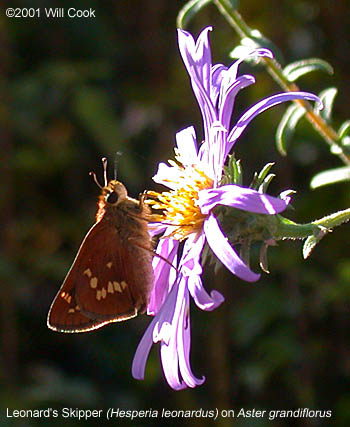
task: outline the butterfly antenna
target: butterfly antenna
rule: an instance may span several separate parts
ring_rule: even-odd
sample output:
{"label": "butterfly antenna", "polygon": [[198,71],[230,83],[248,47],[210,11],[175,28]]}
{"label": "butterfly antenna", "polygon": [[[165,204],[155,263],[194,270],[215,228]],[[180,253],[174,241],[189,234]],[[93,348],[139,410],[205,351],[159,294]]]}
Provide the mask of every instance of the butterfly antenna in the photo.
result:
{"label": "butterfly antenna", "polygon": [[108,183],[107,176],[107,159],[108,158],[104,157],[103,156],[102,161],[104,173],[104,184],[106,187]]}
{"label": "butterfly antenna", "polygon": [[90,170],[89,175],[93,177],[94,181],[101,190],[103,188],[101,184],[98,182],[95,172],[91,171]]}
{"label": "butterfly antenna", "polygon": [[[108,182],[107,181],[107,158],[103,157],[102,160],[103,167],[104,173],[104,186],[107,186]],[[103,189],[103,187],[99,182],[97,178],[96,173],[90,170],[89,175],[93,177],[94,181],[100,189]]]}
{"label": "butterfly antenna", "polygon": [[119,158],[122,154],[122,153],[118,151],[117,153],[116,151],[114,162],[114,179],[117,180],[117,176],[118,164]]}

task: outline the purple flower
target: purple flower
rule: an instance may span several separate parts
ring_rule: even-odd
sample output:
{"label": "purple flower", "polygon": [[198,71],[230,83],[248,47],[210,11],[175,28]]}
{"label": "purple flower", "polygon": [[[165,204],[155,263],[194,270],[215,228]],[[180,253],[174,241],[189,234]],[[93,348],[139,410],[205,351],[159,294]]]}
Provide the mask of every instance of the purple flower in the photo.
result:
{"label": "purple flower", "polygon": [[[202,283],[201,254],[206,241],[214,254],[233,274],[248,282],[256,281],[261,276],[252,271],[240,258],[223,233],[212,209],[218,205],[225,205],[241,210],[260,214],[273,215],[283,211],[290,201],[290,197],[273,197],[249,188],[245,188],[234,184],[220,186],[225,161],[234,144],[252,119],[265,110],[282,102],[297,99],[319,100],[314,94],[300,92],[293,92],[278,94],[259,101],[245,112],[232,128],[231,119],[235,97],[240,90],[255,82],[254,77],[249,75],[237,76],[240,63],[250,56],[260,56],[273,57],[268,49],[257,49],[227,67],[221,64],[212,65],[208,34],[212,28],[208,27],[202,31],[196,42],[190,33],[178,29],[179,49],[190,77],[193,90],[201,110],[204,126],[204,141],[198,150],[194,127],[186,128],[176,134],[175,161],[169,161],[169,165],[161,162],[153,181],[167,186],[169,191],[161,193],[149,192],[153,208],[163,210],[163,214],[155,217],[162,224],[152,224],[153,234],[163,233],[156,251],[170,263],[156,256],[153,261],[155,282],[148,307],[148,314],[155,316],[140,342],[133,361],[132,374],[136,379],[143,379],[148,355],[153,343],[160,342],[160,353],[164,374],[170,386],[177,390],[202,384],[205,377],[198,378],[192,373],[189,361],[190,347],[190,317],[189,313],[190,295],[200,309],[208,311],[215,309],[225,300],[215,289],[209,295]],[[180,241],[184,241],[182,256],[179,257]]]}

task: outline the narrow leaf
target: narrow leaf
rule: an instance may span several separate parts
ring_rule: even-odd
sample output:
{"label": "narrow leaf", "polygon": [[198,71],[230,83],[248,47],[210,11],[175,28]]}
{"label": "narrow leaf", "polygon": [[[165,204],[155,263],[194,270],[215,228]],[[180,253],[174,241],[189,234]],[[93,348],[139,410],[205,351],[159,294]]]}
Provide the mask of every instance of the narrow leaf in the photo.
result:
{"label": "narrow leaf", "polygon": [[[241,44],[235,47],[229,54],[230,58],[237,59],[243,56],[246,56],[247,53],[252,51],[252,49],[263,48],[267,48],[273,52],[275,58],[282,61],[282,54],[279,50],[276,45],[273,44],[271,40],[268,39],[256,29],[252,29],[250,33],[250,37],[245,37],[241,39]],[[262,60],[260,57],[251,57],[246,59],[246,62],[255,64]]]}
{"label": "narrow leaf", "polygon": [[187,25],[197,13],[200,10],[209,3],[213,2],[211,1],[213,0],[191,0],[185,4],[178,14],[176,22],[177,28],[185,28]]}
{"label": "narrow leaf", "polygon": [[350,219],[350,209],[346,209],[326,216],[320,219],[314,221],[311,223],[322,229],[328,229],[328,230],[345,223],[349,221]]}
{"label": "narrow leaf", "polygon": [[271,162],[265,165],[261,171],[258,176],[258,178],[260,182],[264,180],[266,176],[269,172],[272,167],[273,167],[275,163]]}
{"label": "narrow leaf", "polygon": [[224,174],[223,178],[221,182],[221,185],[229,184],[233,184],[242,185],[243,177],[243,173],[241,163],[241,161],[235,159],[234,155],[229,155],[228,158],[228,162],[227,166],[224,166]]}
{"label": "narrow leaf", "polygon": [[324,106],[323,110],[317,110],[321,117],[328,123],[331,119],[331,114],[334,101],[338,91],[337,90],[336,88],[327,88],[319,94],[319,98],[320,98]]}
{"label": "narrow leaf", "polygon": [[277,148],[280,153],[285,156],[287,153],[287,147],[294,133],[294,130],[298,122],[305,113],[305,109],[298,105],[294,105],[289,106],[281,120],[278,126],[276,133],[276,142]]}
{"label": "narrow leaf", "polygon": [[346,120],[340,127],[338,133],[339,138],[341,141],[344,137],[349,136],[350,136],[350,120]]}
{"label": "narrow leaf", "polygon": [[260,267],[265,273],[269,274],[270,272],[268,266],[267,250],[269,247],[270,246],[274,246],[277,244],[272,240],[268,241],[266,241],[261,245],[260,252],[260,256],[259,263]]}
{"label": "narrow leaf", "polygon": [[258,187],[258,174],[259,173],[255,172],[254,173],[253,179],[250,185],[250,188],[255,189],[259,188]]}
{"label": "narrow leaf", "polygon": [[334,71],[331,65],[327,62],[323,60],[316,58],[309,58],[311,59],[302,60],[294,62],[288,65],[283,69],[283,73],[286,78],[291,82],[296,81],[301,76],[314,71],[323,71],[329,74],[333,74]]}
{"label": "narrow leaf", "polygon": [[318,240],[318,238],[312,235],[313,236],[309,236],[305,241],[303,245],[302,254],[303,252],[303,258],[306,259],[309,257],[312,251],[315,247],[317,243],[322,239],[320,237]]}
{"label": "narrow leaf", "polygon": [[232,177],[232,181],[233,183],[238,185],[242,185],[243,177],[243,173],[241,163],[241,161],[234,158],[234,156],[231,156],[229,162],[230,172]]}
{"label": "narrow leaf", "polygon": [[341,167],[321,172],[315,175],[312,179],[309,186],[313,189],[315,189],[322,186],[336,183],[341,182],[350,181],[350,166]]}
{"label": "narrow leaf", "polygon": [[271,173],[266,176],[261,184],[258,189],[258,191],[262,193],[266,193],[269,185],[270,184],[272,180],[276,175]]}
{"label": "narrow leaf", "polygon": [[259,174],[256,172],[255,171],[254,177],[251,184],[250,183],[250,188],[256,189],[260,188],[259,187],[262,183],[272,167],[274,166],[274,163],[267,163],[260,172]]}

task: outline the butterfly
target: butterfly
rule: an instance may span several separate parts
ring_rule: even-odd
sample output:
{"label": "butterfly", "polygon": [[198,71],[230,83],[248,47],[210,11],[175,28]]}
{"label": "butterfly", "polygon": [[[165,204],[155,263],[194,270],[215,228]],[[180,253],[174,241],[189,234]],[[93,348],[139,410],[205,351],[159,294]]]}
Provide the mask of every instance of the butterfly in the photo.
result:
{"label": "butterfly", "polygon": [[107,159],[103,159],[104,164],[105,180],[103,188],[98,182],[94,173],[95,181],[101,189],[95,223],[88,232],[83,241],[62,285],[52,303],[47,318],[47,326],[54,331],[73,333],[78,332],[85,332],[97,329],[109,323],[127,320],[145,311],[153,285],[153,271],[152,267],[153,247],[147,226],[150,209],[144,202],[142,197],[138,200],[129,197],[125,186],[115,179],[107,183],[106,170]]}

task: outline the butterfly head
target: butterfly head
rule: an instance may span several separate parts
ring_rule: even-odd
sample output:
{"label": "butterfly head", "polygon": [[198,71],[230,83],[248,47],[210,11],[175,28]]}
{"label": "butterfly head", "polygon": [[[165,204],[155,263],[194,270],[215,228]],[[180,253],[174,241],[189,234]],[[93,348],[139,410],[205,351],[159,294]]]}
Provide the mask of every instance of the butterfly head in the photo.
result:
{"label": "butterfly head", "polygon": [[101,220],[107,211],[114,210],[123,202],[128,199],[127,191],[124,185],[120,182],[115,180],[111,180],[106,186],[102,187],[101,194],[98,201],[98,210],[96,216],[96,220],[97,222]]}
{"label": "butterfly head", "polygon": [[120,182],[115,180],[111,180],[106,186],[102,188],[102,190],[100,200],[106,204],[108,207],[108,205],[117,206],[120,202],[128,198],[126,187]]}
{"label": "butterfly head", "polygon": [[107,177],[107,160],[104,156],[102,159],[104,174],[104,187],[100,184],[96,176],[95,172],[90,172],[90,174],[93,178],[98,187],[101,189],[101,194],[99,198],[99,209],[110,206],[116,206],[122,201],[128,199],[127,191],[124,185],[120,182],[116,180],[116,164],[115,167],[115,178],[108,182]]}

